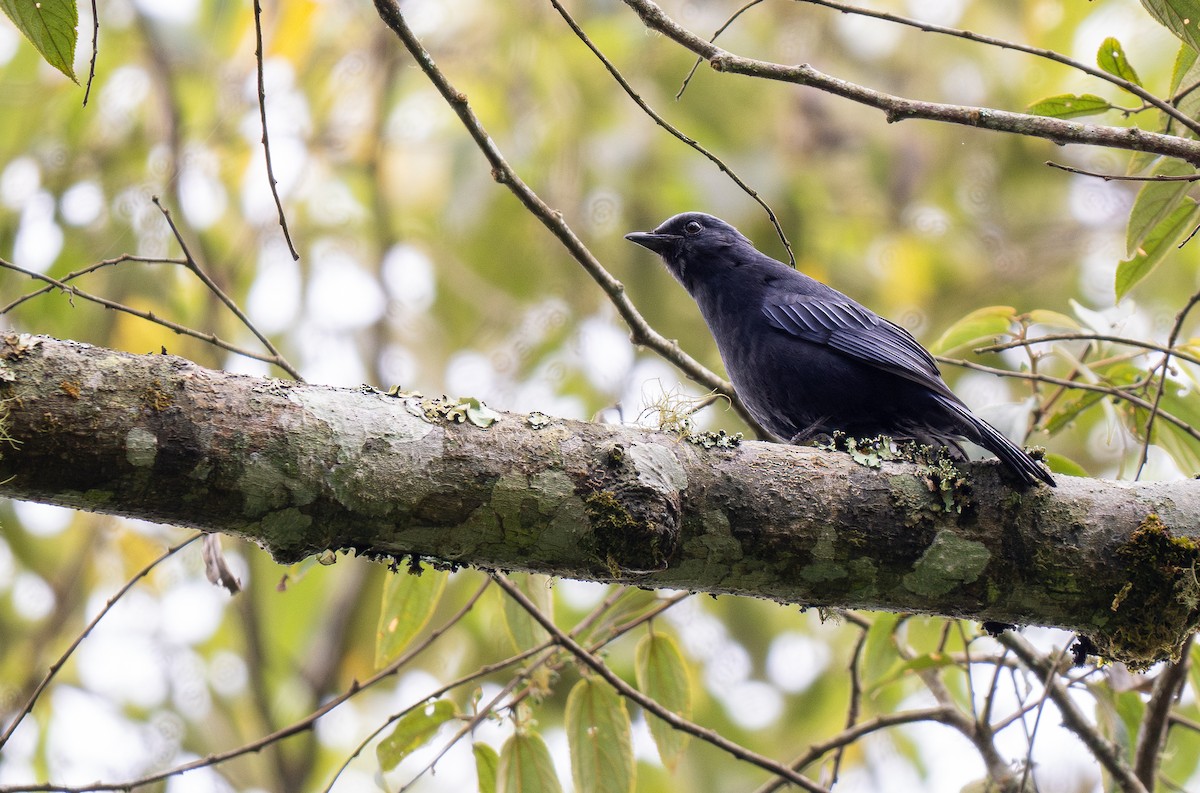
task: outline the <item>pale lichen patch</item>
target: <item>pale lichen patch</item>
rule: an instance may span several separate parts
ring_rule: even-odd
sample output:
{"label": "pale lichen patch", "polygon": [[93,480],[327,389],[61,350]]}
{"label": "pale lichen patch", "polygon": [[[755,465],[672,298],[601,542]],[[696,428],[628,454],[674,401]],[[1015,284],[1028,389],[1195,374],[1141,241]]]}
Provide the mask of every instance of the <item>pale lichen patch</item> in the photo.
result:
{"label": "pale lichen patch", "polygon": [[157,437],[151,432],[141,427],[134,427],[127,433],[125,441],[126,459],[131,465],[141,468],[149,468],[153,466],[157,455],[157,448],[158,444]]}
{"label": "pale lichen patch", "polygon": [[669,494],[683,491],[687,486],[687,473],[673,450],[663,445],[654,443],[648,444],[634,443],[629,446],[626,454],[636,473],[639,482],[660,492]]}
{"label": "pale lichen patch", "polygon": [[970,584],[977,580],[990,561],[991,553],[983,543],[965,539],[948,530],[938,531],[933,541],[913,567],[912,571],[903,577],[903,584],[909,591],[928,597],[939,597],[964,584]]}

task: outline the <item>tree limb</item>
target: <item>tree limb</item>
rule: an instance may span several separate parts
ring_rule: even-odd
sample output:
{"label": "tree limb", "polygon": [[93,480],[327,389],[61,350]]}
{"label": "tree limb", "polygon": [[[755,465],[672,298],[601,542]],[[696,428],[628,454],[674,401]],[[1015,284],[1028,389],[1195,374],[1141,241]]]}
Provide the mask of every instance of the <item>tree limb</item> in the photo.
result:
{"label": "tree limb", "polygon": [[724,50],[678,24],[651,0],[624,0],[639,16],[644,24],[706,60],[714,70],[804,85],[883,111],[889,123],[910,119],[925,119],[1047,139],[1058,144],[1073,143],[1144,152],[1180,159],[1194,165],[1200,165],[1200,141],[1141,130],[1135,127],[1118,127],[1078,122],[987,108],[921,101],[889,94],[823,73],[807,64],[791,66],[738,56]]}
{"label": "tree limb", "polygon": [[848,455],[760,442],[712,448],[713,436],[682,438],[633,428],[504,413],[491,425],[471,402],[299,384],[214,371],[170,355],[132,355],[71,342],[11,334],[0,338],[0,445],[0,495],[201,528],[251,538],[285,562],[327,549],[351,549],[374,556],[422,555],[454,565],[527,570],[580,579],[763,597],[811,606],[881,609],[1070,628],[1088,635],[1105,655],[1139,666],[1174,655],[1200,619],[1195,608],[1200,482],[1150,483],[1109,482],[1060,476],[1059,488],[1013,489],[993,462],[971,464],[953,482],[915,464],[883,463],[880,470],[857,464]]}

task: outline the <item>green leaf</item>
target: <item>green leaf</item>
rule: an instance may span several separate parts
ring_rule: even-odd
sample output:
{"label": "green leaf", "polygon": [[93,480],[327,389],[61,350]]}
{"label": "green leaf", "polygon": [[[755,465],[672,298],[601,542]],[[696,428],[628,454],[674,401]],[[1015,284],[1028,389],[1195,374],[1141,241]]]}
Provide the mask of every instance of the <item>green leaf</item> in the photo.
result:
{"label": "green leaf", "polygon": [[[1159,417],[1156,421],[1154,431],[1154,443],[1168,452],[1180,468],[1186,472],[1200,471],[1200,444],[1185,430]],[[1161,410],[1169,413],[1192,427],[1200,426],[1200,401],[1192,391],[1181,395],[1179,383],[1168,383],[1160,405]],[[1144,411],[1139,411],[1139,421],[1143,423],[1148,414]]]}
{"label": "green leaf", "polygon": [[477,777],[479,789],[479,793],[497,793],[497,772],[499,761],[499,755],[491,746],[477,741],[472,748],[476,763]]}
{"label": "green leaf", "polygon": [[1098,114],[1114,108],[1109,102],[1101,97],[1090,94],[1062,94],[1045,98],[1027,107],[1026,112],[1030,114],[1063,119]]}
{"label": "green leaf", "polygon": [[503,746],[496,771],[497,793],[561,793],[562,788],[558,780],[550,754],[542,738],[531,730],[514,734]]}
{"label": "green leaf", "polygon": [[861,667],[865,682],[869,683],[882,677],[898,664],[898,656],[893,636],[900,619],[899,615],[891,613],[878,613],[873,616],[872,623],[868,630],[861,658]]}
{"label": "green leaf", "polygon": [[1128,60],[1120,42],[1115,37],[1109,37],[1100,45],[1097,55],[1097,64],[1105,71],[1141,87],[1142,84],[1136,72]]}
{"label": "green leaf", "polygon": [[1145,239],[1134,258],[1122,262],[1118,265],[1115,281],[1115,294],[1118,301],[1124,297],[1134,286],[1151,273],[1157,265],[1187,233],[1191,231],[1200,220],[1200,205],[1189,198],[1168,217],[1161,222]]}
{"label": "green leaf", "polygon": [[566,705],[566,728],[572,763],[572,775],[577,793],[632,793],[635,785],[635,768],[633,758],[630,719],[623,699],[605,682],[593,678],[580,679],[569,694]]}
{"label": "green leaf", "polygon": [[77,37],[78,13],[75,0],[0,0],[0,7],[13,23],[29,40],[48,63],[78,84],[73,65]]}
{"label": "green leaf", "polygon": [[[1194,183],[1187,181],[1167,181],[1163,182],[1147,182],[1139,191],[1132,206],[1127,227],[1127,256],[1133,256],[1153,230],[1166,218],[1173,213]],[[1153,175],[1168,176],[1179,176],[1196,174],[1195,168],[1176,159],[1163,159],[1152,171]]]}
{"label": "green leaf", "polygon": [[920,655],[908,661],[903,663],[890,674],[882,678],[867,690],[872,693],[876,690],[906,677],[915,672],[958,665],[959,661],[950,654],[934,652]]}
{"label": "green leaf", "polygon": [[431,618],[445,586],[448,576],[447,572],[427,569],[419,575],[395,573],[385,579],[377,631],[375,661],[376,669],[381,668],[398,656]]}
{"label": "green leaf", "polygon": [[[497,592],[502,599],[504,622],[504,626],[515,650],[521,652],[544,643],[550,637],[545,629],[529,615],[527,611],[497,587]],[[547,576],[530,574],[525,576],[515,575],[511,578],[533,602],[544,615],[553,616],[551,594]]]}
{"label": "green leaf", "polygon": [[1184,78],[1196,63],[1197,51],[1185,44],[1181,44],[1174,63],[1170,85],[1169,93],[1172,98],[1184,84]]}
{"label": "green leaf", "polygon": [[1084,477],[1090,476],[1085,469],[1075,461],[1060,454],[1054,453],[1047,453],[1045,457],[1045,461],[1050,468],[1052,472],[1069,476]]}
{"label": "green leaf", "polygon": [[380,767],[385,772],[393,770],[403,759],[434,736],[442,724],[455,717],[455,705],[448,700],[440,700],[414,709],[398,720],[392,732],[377,745],[376,752]]}
{"label": "green leaf", "polygon": [[973,347],[992,342],[998,337],[1008,333],[1016,317],[1016,309],[1008,306],[992,306],[978,309],[958,320],[939,337],[930,347],[930,351],[938,355],[948,354],[960,349]]}
{"label": "green leaf", "polygon": [[[691,718],[691,679],[686,663],[675,642],[670,636],[657,632],[646,635],[637,646],[635,656],[636,679],[639,689],[667,709],[686,719]],[[653,715],[646,713],[647,722],[664,766],[673,772],[690,737]]]}
{"label": "green leaf", "polygon": [[1027,313],[1030,323],[1074,331],[1080,330],[1080,323],[1072,317],[1056,311],[1045,309],[1033,309]]}
{"label": "green leaf", "polygon": [[1194,50],[1200,51],[1200,35],[1197,31],[1197,24],[1200,24],[1200,0],[1142,0],[1142,5],[1152,17]]}
{"label": "green leaf", "polygon": [[1045,422],[1045,429],[1050,436],[1056,434],[1078,418],[1081,414],[1104,398],[1104,394],[1093,391],[1085,391],[1065,400],[1059,400],[1053,413]]}

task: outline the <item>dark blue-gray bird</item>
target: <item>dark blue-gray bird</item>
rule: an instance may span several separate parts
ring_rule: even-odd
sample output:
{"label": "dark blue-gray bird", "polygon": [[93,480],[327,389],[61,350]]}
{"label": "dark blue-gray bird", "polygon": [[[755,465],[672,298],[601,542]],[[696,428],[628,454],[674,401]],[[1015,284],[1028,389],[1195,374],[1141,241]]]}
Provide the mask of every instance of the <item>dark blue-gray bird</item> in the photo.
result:
{"label": "dark blue-gray bird", "polygon": [[718,218],[696,211],[671,217],[652,232],[629,233],[626,238],[660,255],[671,273],[696,301],[717,345],[731,381],[750,414],[778,440],[800,443],[839,431],[857,439],[883,435],[948,448],[956,459],[966,459],[959,442],[965,439],[993,452],[1023,484],[1056,484],[1046,469],[992,426],[975,416],[944,382],[933,358],[905,329],[881,317],[845,295],[758,251],[736,228]]}

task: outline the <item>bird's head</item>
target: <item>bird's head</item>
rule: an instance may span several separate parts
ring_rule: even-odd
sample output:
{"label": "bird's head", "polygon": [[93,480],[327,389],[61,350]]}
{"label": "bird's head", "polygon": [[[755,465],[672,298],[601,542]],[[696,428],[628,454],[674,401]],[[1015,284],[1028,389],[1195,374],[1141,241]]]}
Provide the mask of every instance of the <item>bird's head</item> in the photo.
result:
{"label": "bird's head", "polygon": [[698,212],[688,212],[669,218],[652,232],[635,232],[625,235],[627,239],[660,255],[673,275],[687,287],[691,278],[701,274],[695,270],[730,260],[724,253],[730,248],[753,248],[752,243],[731,225],[713,216]]}

